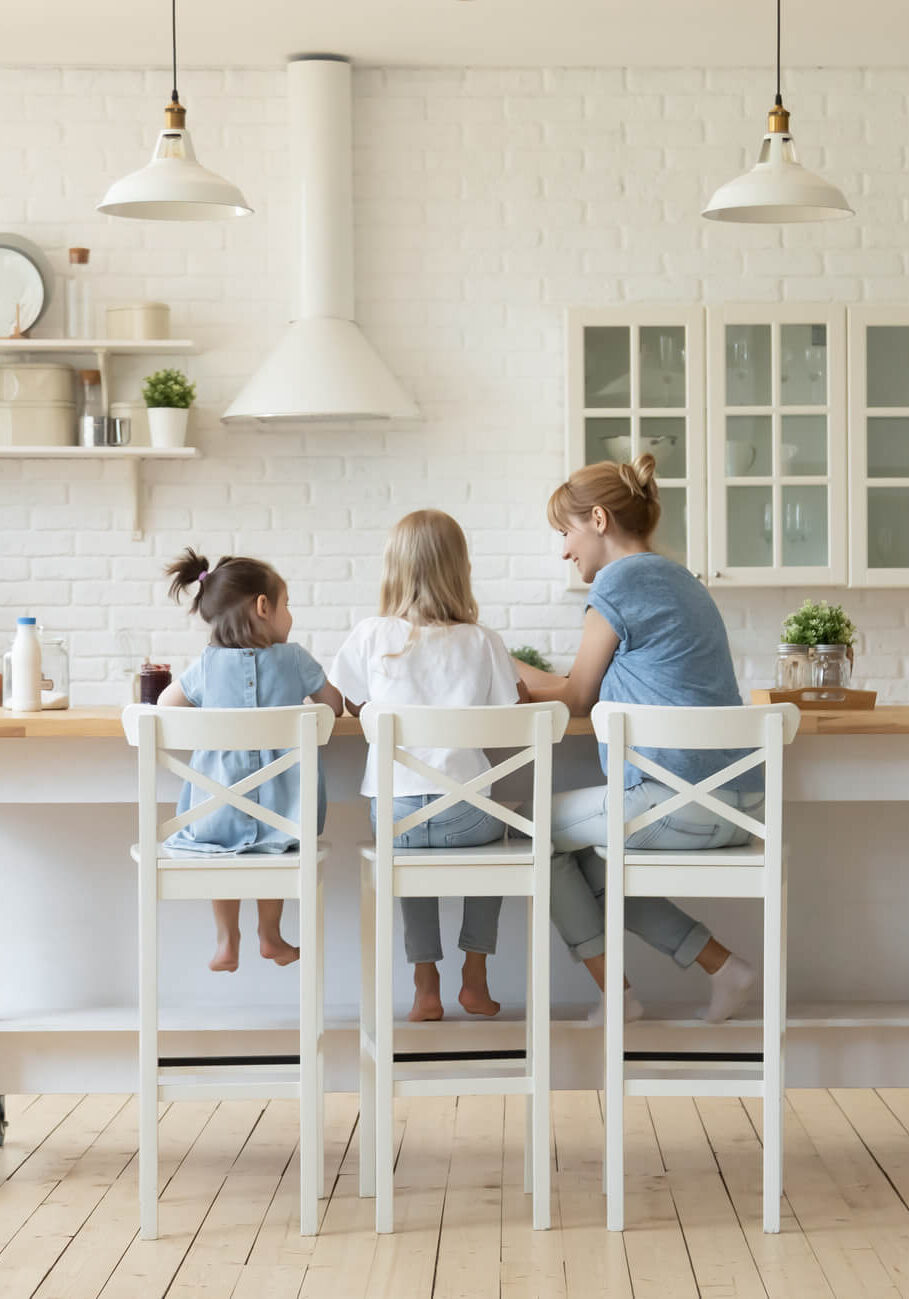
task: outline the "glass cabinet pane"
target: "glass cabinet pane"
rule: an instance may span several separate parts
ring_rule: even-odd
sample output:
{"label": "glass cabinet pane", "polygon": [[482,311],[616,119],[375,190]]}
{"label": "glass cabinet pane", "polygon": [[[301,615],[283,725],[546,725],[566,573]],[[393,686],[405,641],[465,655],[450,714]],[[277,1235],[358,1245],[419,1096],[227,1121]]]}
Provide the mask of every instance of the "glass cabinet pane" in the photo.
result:
{"label": "glass cabinet pane", "polygon": [[827,475],[827,419],[825,415],[781,415],[781,430],[780,465],[782,475]]}
{"label": "glass cabinet pane", "polygon": [[686,525],[686,489],[681,487],[670,487],[660,489],[661,515],[654,539],[655,547],[659,553],[683,565],[687,563]]}
{"label": "glass cabinet pane", "polygon": [[772,565],[773,523],[772,493],[770,486],[736,486],[727,488],[727,552],[728,562],[731,567],[768,567]]}
{"label": "glass cabinet pane", "polygon": [[869,478],[888,477],[909,477],[909,416],[895,417],[872,417],[867,420],[867,473]]}
{"label": "glass cabinet pane", "polygon": [[640,383],[641,387],[640,404],[644,407],[683,407],[686,403],[685,350],[685,326],[642,326],[640,330]]}
{"label": "glass cabinet pane", "polygon": [[871,407],[909,406],[909,326],[868,326],[866,338],[867,381],[867,405]]}
{"label": "glass cabinet pane", "polygon": [[802,487],[786,486],[782,488],[782,563],[786,567],[801,566],[825,567],[828,563],[828,522],[827,487],[819,485],[807,485]]}
{"label": "glass cabinet pane", "polygon": [[909,488],[899,487],[873,487],[868,489],[868,565],[869,569],[884,568],[909,568]]}
{"label": "glass cabinet pane", "polygon": [[827,381],[827,351],[826,326],[822,324],[783,324],[781,328],[780,387],[780,402],[784,405],[826,405]]}
{"label": "glass cabinet pane", "polygon": [[606,460],[622,463],[629,460],[631,452],[631,422],[628,416],[607,418],[588,418],[585,422],[585,464],[591,464]]}
{"label": "glass cabinet pane", "polygon": [[771,405],[771,328],[769,324],[751,325],[726,325],[726,406]]}
{"label": "glass cabinet pane", "polygon": [[642,417],[640,424],[640,451],[652,453],[656,461],[656,474],[662,478],[684,478],[686,474],[686,422],[684,417]]}
{"label": "glass cabinet pane", "polygon": [[727,416],[726,425],[725,467],[727,477],[768,476],[772,473],[772,427],[771,416]]}
{"label": "glass cabinet pane", "polygon": [[584,329],[585,407],[590,408],[629,407],[631,403],[630,380],[630,328],[622,326],[597,326]]}

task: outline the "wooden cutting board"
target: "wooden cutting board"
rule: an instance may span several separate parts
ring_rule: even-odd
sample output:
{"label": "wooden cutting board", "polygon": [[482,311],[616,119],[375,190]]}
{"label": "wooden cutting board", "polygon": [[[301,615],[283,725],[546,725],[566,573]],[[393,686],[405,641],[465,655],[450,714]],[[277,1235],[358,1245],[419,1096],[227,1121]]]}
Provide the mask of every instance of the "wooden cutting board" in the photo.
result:
{"label": "wooden cutting board", "polygon": [[790,702],[807,711],[818,711],[869,710],[875,707],[877,695],[875,691],[869,691],[835,687],[805,687],[800,689],[788,690],[779,688],[765,689],[752,689],[751,700],[753,704],[785,703]]}

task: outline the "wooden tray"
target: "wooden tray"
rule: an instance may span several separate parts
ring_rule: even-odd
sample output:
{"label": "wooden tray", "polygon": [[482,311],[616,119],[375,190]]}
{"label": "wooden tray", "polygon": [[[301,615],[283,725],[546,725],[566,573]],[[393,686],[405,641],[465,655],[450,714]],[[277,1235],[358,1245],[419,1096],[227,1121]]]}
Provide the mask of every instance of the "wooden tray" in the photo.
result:
{"label": "wooden tray", "polygon": [[875,691],[858,690],[838,687],[806,687],[801,689],[789,690],[779,688],[765,689],[753,689],[751,693],[752,704],[764,704],[790,702],[796,704],[800,709],[809,711],[820,710],[869,710],[875,707],[877,695]]}

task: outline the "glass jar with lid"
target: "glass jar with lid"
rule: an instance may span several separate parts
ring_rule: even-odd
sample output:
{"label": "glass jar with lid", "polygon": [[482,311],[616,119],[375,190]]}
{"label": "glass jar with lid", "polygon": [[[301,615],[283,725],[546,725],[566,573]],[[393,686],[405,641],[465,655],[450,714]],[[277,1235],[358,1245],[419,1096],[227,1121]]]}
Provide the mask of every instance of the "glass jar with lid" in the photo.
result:
{"label": "glass jar with lid", "polygon": [[848,687],[851,679],[851,665],[847,656],[847,646],[843,644],[819,645],[814,646],[813,675],[812,684],[816,687]]}
{"label": "glass jar with lid", "polygon": [[774,682],[776,687],[789,690],[796,690],[812,684],[811,667],[809,656],[809,647],[803,644],[779,643],[777,649],[777,656],[775,666]]}

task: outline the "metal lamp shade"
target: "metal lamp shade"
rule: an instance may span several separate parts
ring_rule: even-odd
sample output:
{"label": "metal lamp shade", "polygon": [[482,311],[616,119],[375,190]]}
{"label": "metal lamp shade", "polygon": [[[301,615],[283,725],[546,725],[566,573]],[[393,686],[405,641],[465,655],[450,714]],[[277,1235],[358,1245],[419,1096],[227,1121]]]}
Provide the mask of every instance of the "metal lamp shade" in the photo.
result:
{"label": "metal lamp shade", "polygon": [[111,186],[97,210],[114,216],[150,220],[193,221],[229,219],[250,214],[252,210],[239,189],[217,174],[204,168],[197,162],[188,130],[169,127],[159,133],[151,161],[144,168],[128,175]]}
{"label": "metal lamp shade", "polygon": [[702,212],[702,216],[710,220],[745,223],[783,223],[816,221],[847,217],[854,214],[842,192],[822,178],[806,170],[799,162],[792,137],[777,131],[764,136],[758,161],[751,170],[719,188]]}

